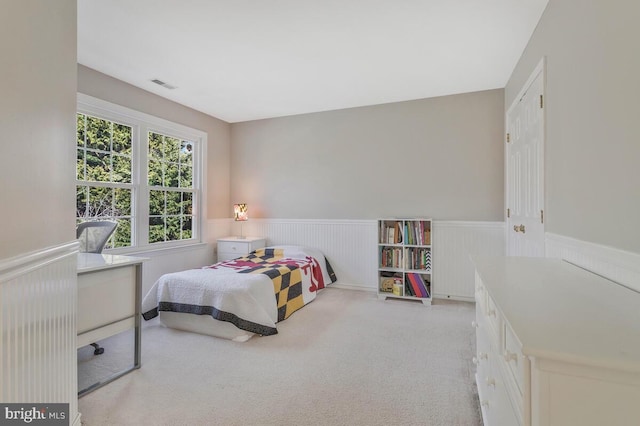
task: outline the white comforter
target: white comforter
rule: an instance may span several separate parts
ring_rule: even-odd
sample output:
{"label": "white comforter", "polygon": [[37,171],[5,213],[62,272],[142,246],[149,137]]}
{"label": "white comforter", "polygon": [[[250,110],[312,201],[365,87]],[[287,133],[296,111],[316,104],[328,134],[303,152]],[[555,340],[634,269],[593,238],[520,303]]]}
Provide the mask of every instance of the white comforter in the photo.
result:
{"label": "white comforter", "polygon": [[[240,329],[263,335],[277,334],[276,324],[279,317],[273,281],[270,277],[262,273],[243,273],[252,267],[241,259],[217,263],[208,267],[163,275],[154,285],[144,298],[142,304],[143,317],[147,320],[156,317],[160,311],[188,313],[199,315],[209,315],[218,320],[232,323]],[[291,246],[277,247],[292,263],[301,264],[302,292],[303,305],[314,299],[318,290],[336,280],[323,254],[316,250]],[[321,268],[321,274],[313,274],[311,264]]]}

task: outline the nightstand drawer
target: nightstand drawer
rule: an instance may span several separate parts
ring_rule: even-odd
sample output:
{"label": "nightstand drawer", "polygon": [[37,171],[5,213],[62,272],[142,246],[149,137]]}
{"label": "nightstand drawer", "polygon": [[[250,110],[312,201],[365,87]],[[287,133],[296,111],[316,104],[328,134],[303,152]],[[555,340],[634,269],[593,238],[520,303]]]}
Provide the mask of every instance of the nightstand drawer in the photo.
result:
{"label": "nightstand drawer", "polygon": [[230,237],[217,240],[217,257],[218,261],[225,261],[245,256],[253,251],[265,247],[265,239],[261,238],[249,237],[241,239]]}
{"label": "nightstand drawer", "polygon": [[250,242],[240,242],[222,241],[218,241],[218,251],[226,253],[237,253],[240,255],[249,253]]}

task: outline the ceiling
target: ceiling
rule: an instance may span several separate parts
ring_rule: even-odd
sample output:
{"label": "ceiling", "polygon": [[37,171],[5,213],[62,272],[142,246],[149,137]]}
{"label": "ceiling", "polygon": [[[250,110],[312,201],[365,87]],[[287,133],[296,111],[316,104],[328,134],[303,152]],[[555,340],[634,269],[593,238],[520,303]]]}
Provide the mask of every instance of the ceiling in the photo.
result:
{"label": "ceiling", "polygon": [[[527,43],[546,5],[549,0],[252,0],[78,0],[78,62],[84,65],[148,91],[231,123],[236,122],[463,93],[504,87]],[[171,90],[153,83],[154,78],[176,87]]]}

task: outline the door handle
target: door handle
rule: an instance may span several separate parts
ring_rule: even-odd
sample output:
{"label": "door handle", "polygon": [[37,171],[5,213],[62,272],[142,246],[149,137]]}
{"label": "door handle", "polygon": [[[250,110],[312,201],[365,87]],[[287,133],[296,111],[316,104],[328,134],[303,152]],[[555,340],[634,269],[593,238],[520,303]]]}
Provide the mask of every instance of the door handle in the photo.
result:
{"label": "door handle", "polygon": [[514,229],[515,232],[520,232],[525,233],[525,227],[522,223],[521,225],[514,225],[513,229]]}

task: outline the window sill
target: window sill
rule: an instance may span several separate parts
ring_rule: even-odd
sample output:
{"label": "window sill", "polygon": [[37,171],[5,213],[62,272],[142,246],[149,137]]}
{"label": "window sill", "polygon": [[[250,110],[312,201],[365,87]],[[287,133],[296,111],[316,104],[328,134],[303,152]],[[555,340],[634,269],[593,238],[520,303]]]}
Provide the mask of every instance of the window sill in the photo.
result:
{"label": "window sill", "polygon": [[105,250],[104,253],[107,254],[130,255],[130,256],[141,255],[148,257],[162,256],[173,252],[194,250],[206,248],[208,244],[204,242],[190,242],[188,243],[165,245],[157,247],[150,245],[142,247],[131,247]]}

